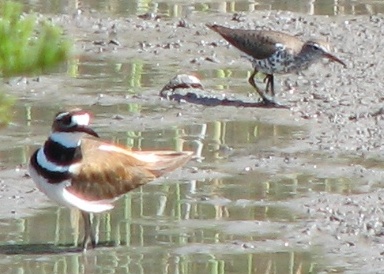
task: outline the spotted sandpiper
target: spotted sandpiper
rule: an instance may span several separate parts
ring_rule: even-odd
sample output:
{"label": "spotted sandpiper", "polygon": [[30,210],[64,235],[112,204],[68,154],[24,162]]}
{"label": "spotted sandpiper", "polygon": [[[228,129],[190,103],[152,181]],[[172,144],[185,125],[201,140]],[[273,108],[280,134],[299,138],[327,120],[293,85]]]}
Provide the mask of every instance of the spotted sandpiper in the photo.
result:
{"label": "spotted sandpiper", "polygon": [[[233,46],[245,53],[247,58],[251,61],[254,71],[249,77],[248,81],[258,93],[265,104],[276,106],[282,106],[274,101],[274,73],[282,74],[301,71],[307,69],[309,66],[322,58],[326,58],[339,63],[346,67],[345,63],[334,55],[330,53],[330,46],[326,41],[318,40],[309,40],[305,42],[294,36],[277,31],[257,30],[233,29],[214,24],[206,24],[207,27],[218,33]],[[266,75],[264,81],[266,84],[265,92],[261,91],[256,84],[254,78],[259,71]],[[272,98],[267,95],[270,90]]]}

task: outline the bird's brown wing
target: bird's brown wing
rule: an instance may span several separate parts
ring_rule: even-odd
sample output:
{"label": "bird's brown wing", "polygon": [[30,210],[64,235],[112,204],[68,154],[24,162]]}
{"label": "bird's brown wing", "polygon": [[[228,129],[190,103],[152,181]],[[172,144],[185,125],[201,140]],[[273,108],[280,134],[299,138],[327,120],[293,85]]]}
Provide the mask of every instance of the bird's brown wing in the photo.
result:
{"label": "bird's brown wing", "polygon": [[250,30],[240,29],[233,29],[213,24],[214,25],[207,24],[207,27],[214,31],[218,33],[226,40],[235,47],[240,50],[256,59],[262,59],[269,58],[272,54],[276,52],[277,48],[277,44],[284,42],[285,46],[292,50],[296,52],[300,50],[303,43],[301,40],[293,36],[288,35],[284,33],[276,31]]}
{"label": "bird's brown wing", "polygon": [[70,192],[83,199],[93,201],[110,199],[114,199],[134,189],[151,181],[157,177],[176,168],[187,161],[185,153],[168,154],[168,158],[164,156],[153,154],[148,158],[149,153],[141,152],[134,152],[118,146],[94,140],[85,139],[82,143],[83,163],[75,173],[72,179],[72,184],[66,189]]}

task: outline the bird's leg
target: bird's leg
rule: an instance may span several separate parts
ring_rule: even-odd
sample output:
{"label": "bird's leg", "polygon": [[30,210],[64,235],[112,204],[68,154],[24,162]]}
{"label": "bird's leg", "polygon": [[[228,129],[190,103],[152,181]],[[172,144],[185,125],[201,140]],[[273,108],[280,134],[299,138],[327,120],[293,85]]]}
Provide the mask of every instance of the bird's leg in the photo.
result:
{"label": "bird's leg", "polygon": [[270,90],[271,92],[272,97],[275,97],[274,86],[274,78],[273,74],[266,74],[265,79],[264,77],[264,82],[266,82],[266,92],[267,94]]}
{"label": "bird's leg", "polygon": [[259,89],[256,84],[254,78],[258,72],[257,69],[254,69],[253,73],[250,76],[248,80],[248,81],[251,85],[255,89],[262,99],[265,104],[272,104],[274,105],[275,103],[273,99],[267,97],[266,94]]}
{"label": "bird's leg", "polygon": [[89,212],[81,211],[84,223],[84,238],[82,246],[83,252],[85,252],[90,244],[91,244],[92,248],[95,248],[96,244],[94,232],[92,228],[92,226]]}

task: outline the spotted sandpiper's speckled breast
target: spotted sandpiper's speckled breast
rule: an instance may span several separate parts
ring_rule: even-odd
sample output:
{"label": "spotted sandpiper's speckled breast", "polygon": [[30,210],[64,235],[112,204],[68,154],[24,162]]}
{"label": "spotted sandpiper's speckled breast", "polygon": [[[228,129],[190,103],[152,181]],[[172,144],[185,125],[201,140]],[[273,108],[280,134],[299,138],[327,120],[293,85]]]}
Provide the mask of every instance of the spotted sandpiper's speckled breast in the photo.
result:
{"label": "spotted sandpiper's speckled breast", "polygon": [[[318,40],[311,40],[304,42],[298,38],[278,31],[256,30],[233,29],[214,24],[207,24],[207,27],[218,33],[231,44],[246,54],[248,58],[252,63],[254,70],[248,80],[258,93],[266,104],[278,105],[274,100],[274,78],[273,74],[282,74],[300,71],[308,68],[309,66],[322,58],[326,58],[339,63],[346,67],[345,63],[334,55],[330,53],[330,46],[326,41]],[[266,89],[264,93],[256,85],[254,78],[259,71],[265,74]],[[272,98],[267,95],[270,90]]]}

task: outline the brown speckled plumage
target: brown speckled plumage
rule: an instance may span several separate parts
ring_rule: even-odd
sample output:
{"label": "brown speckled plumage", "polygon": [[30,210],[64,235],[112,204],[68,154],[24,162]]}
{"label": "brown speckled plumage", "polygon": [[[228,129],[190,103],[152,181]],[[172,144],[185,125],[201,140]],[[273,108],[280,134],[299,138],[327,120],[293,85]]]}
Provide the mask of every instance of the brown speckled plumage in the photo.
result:
{"label": "brown speckled plumage", "polygon": [[[275,102],[273,98],[275,94],[274,89],[274,78],[273,74],[279,73],[281,74],[295,72],[307,69],[312,64],[323,58],[327,58],[331,60],[339,63],[346,67],[345,63],[329,52],[330,48],[329,44],[325,41],[316,39],[304,42],[299,38],[277,31],[255,30],[233,29],[214,24],[206,24],[207,27],[219,34],[232,45],[246,54],[254,69],[248,80],[252,86],[260,96],[265,104],[282,107],[285,107]],[[259,71],[265,74],[266,87],[265,92],[260,90],[256,84],[254,78]],[[272,98],[267,96],[270,90]]]}

